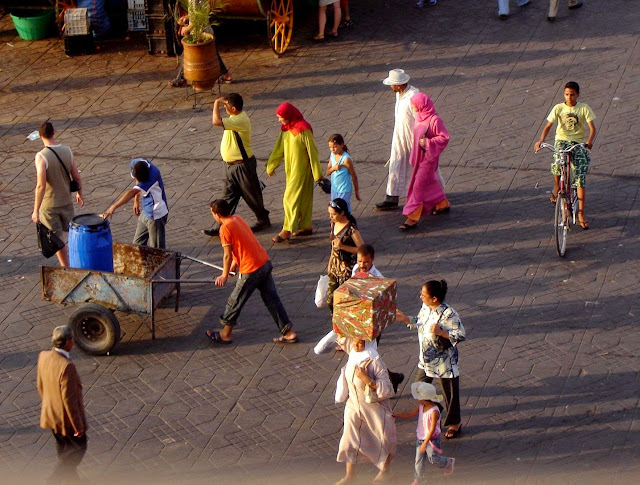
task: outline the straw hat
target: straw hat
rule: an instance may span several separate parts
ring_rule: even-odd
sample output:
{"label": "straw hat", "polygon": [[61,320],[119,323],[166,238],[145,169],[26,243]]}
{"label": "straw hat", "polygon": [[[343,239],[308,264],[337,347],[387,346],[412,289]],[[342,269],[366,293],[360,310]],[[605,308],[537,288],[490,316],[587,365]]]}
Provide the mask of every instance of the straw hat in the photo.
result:
{"label": "straw hat", "polygon": [[424,382],[414,382],[411,386],[411,392],[414,399],[419,400],[428,400],[433,402],[437,402],[443,404],[444,400],[443,396],[438,394],[435,388],[432,384]]}
{"label": "straw hat", "polygon": [[388,77],[383,80],[383,84],[390,86],[395,85],[401,85],[405,84],[409,81],[410,77],[404,70],[400,69],[394,69],[389,71]]}

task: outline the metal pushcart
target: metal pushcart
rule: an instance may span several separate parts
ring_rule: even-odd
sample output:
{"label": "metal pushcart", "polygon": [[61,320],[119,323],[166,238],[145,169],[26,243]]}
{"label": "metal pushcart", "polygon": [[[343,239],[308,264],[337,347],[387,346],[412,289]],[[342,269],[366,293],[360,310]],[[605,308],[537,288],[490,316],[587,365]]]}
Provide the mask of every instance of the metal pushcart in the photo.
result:
{"label": "metal pushcart", "polygon": [[180,287],[181,283],[214,283],[214,279],[180,279],[180,267],[182,259],[188,259],[217,269],[221,267],[179,253],[129,244],[113,243],[114,272],[81,269],[41,266],[40,271],[42,298],[48,301],[65,304],[80,305],[70,318],[68,324],[73,328],[76,344],[87,353],[94,355],[103,355],[109,353],[121,338],[120,326],[113,310],[150,316],[152,339],[155,339],[155,310],[162,301],[176,291],[175,312],[179,307]]}

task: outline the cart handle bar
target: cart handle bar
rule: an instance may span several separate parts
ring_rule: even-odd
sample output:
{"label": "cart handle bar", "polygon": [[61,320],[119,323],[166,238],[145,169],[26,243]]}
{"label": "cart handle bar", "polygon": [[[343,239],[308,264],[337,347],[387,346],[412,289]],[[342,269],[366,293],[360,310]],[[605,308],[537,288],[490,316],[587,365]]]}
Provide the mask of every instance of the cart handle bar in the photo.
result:
{"label": "cart handle bar", "polygon": [[[224,268],[214,264],[186,255],[180,254],[177,256],[182,259],[188,259],[195,262],[223,271],[225,269]],[[230,271],[228,275],[235,276],[236,273]]]}

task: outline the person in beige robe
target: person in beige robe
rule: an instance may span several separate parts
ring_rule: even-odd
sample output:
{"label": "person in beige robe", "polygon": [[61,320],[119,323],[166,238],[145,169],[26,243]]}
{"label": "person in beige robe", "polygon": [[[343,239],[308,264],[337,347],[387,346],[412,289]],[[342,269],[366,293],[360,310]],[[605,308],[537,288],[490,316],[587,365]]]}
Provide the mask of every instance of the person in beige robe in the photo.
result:
{"label": "person in beige robe", "polygon": [[[378,354],[375,341],[366,341],[355,339],[346,339],[340,343],[350,356],[341,376],[348,390],[344,414],[344,426],[336,461],[346,463],[346,474],[336,485],[348,483],[355,479],[356,464],[367,461],[372,463],[380,470],[374,481],[382,480],[387,476],[391,462],[396,455],[397,438],[395,422],[389,400],[394,393],[386,365]],[[367,384],[371,390],[372,402],[367,402],[365,395]]]}

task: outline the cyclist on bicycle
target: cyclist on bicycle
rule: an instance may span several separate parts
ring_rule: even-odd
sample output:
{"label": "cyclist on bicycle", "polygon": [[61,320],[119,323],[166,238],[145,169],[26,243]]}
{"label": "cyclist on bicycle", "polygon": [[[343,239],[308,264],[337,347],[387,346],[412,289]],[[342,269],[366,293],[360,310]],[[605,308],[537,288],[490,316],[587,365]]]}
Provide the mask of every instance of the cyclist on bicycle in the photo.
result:
{"label": "cyclist on bicycle", "polygon": [[[555,148],[561,150],[569,148],[573,145],[584,143],[586,128],[589,127],[589,135],[585,142],[586,149],[581,146],[576,148],[571,152],[571,156],[574,173],[574,185],[577,189],[578,199],[578,223],[584,230],[589,229],[589,223],[584,215],[586,194],[585,193],[585,180],[590,166],[590,155],[587,149],[591,150],[596,134],[596,129],[593,121],[596,117],[591,108],[586,104],[577,102],[580,91],[578,83],[572,81],[565,84],[564,92],[564,103],[560,103],[554,106],[547,118],[547,123],[542,131],[540,140],[535,143],[534,150],[538,152],[554,122],[558,122],[555,137]],[[550,170],[556,179],[550,200],[555,204],[557,195],[559,190],[560,170],[559,158],[556,154]]]}

